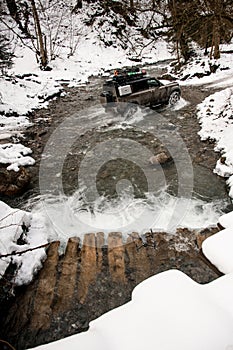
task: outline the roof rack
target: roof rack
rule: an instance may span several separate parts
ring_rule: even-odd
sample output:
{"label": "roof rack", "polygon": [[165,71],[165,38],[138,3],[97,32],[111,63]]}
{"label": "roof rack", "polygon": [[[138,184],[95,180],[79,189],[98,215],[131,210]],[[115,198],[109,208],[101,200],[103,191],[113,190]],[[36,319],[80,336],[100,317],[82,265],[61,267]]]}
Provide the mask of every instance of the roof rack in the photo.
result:
{"label": "roof rack", "polygon": [[134,68],[126,69],[115,69],[114,71],[114,75],[112,79],[121,85],[122,84],[138,79],[142,78],[146,75],[146,71],[145,70],[141,70],[137,67],[132,67]]}

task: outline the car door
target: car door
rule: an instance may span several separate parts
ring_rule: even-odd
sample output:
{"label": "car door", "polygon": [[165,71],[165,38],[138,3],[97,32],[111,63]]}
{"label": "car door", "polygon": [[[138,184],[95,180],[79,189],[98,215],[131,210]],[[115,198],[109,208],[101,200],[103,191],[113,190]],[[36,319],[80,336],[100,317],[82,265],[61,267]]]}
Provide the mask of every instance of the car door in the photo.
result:
{"label": "car door", "polygon": [[165,85],[164,85],[158,80],[154,78],[148,81],[149,88],[152,90],[151,103],[152,105],[156,105],[161,103],[165,101],[166,100],[167,90]]}

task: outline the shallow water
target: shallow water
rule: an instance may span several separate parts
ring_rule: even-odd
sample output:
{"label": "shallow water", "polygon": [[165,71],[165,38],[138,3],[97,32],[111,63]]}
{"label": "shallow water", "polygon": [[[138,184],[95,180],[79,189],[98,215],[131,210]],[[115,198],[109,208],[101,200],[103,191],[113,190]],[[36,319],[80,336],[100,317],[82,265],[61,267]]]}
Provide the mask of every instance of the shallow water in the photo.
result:
{"label": "shallow water", "polygon": [[[72,116],[61,123],[51,136],[44,150],[40,167],[40,189],[41,195],[27,203],[34,211],[40,212],[47,217],[49,231],[52,239],[58,239],[64,242],[70,237],[76,235],[82,237],[84,233],[101,231],[107,233],[115,231],[121,231],[126,238],[129,233],[136,231],[142,234],[149,230],[158,231],[175,232],[177,227],[187,227],[191,229],[198,229],[217,224],[219,217],[229,203],[224,182],[219,179],[211,170],[199,164],[192,162],[190,152],[178,131],[178,127],[169,120],[179,118],[181,111],[169,111],[170,119],[166,116],[168,109],[159,112],[144,108],[138,107],[129,112],[128,105],[126,114],[118,114],[115,109],[106,111],[100,106],[95,106]],[[150,157],[162,151],[167,151],[171,156],[173,160],[163,165],[152,166],[149,162]]]}

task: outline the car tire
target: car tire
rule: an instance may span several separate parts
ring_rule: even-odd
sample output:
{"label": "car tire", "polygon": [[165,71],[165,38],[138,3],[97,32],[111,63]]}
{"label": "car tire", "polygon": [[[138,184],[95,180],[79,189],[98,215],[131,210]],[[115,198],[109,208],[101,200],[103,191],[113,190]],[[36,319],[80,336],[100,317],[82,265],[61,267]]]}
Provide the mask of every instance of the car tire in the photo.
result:
{"label": "car tire", "polygon": [[169,97],[169,98],[168,102],[169,106],[174,106],[180,99],[180,92],[178,91],[173,91]]}

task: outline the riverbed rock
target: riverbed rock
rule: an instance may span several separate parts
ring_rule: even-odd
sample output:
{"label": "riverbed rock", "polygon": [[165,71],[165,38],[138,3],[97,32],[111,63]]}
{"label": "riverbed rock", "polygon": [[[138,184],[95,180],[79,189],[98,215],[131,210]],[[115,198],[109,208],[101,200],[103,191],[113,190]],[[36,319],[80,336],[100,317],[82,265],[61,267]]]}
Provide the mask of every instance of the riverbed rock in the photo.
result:
{"label": "riverbed rock", "polygon": [[170,155],[164,152],[160,152],[162,153],[158,153],[158,154],[151,157],[150,156],[149,163],[152,165],[160,165],[158,164],[162,165],[168,163],[172,159]]}
{"label": "riverbed rock", "polygon": [[12,197],[18,195],[24,191],[28,186],[30,184],[31,176],[28,170],[27,170],[23,167],[22,166],[18,172],[11,170],[10,171],[3,167],[1,168],[0,169],[0,194],[5,196],[9,196]]}

